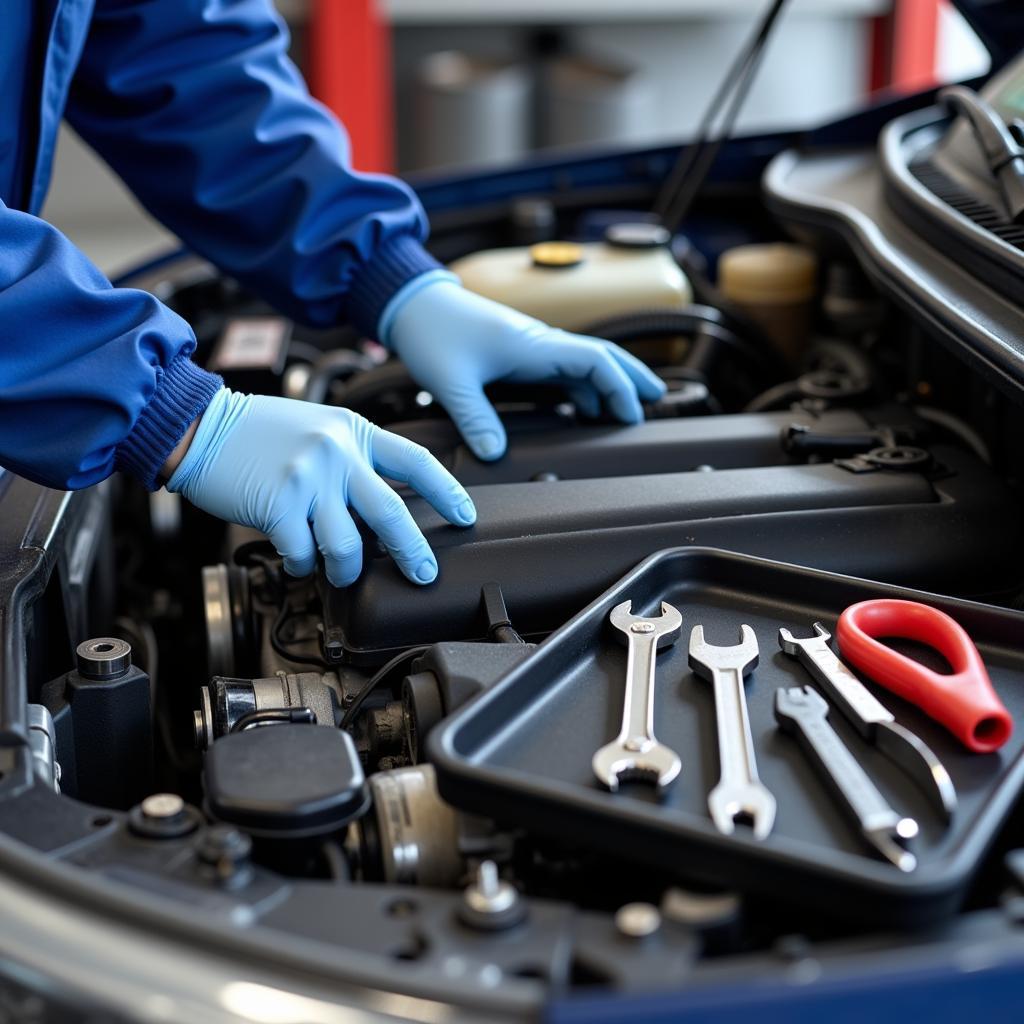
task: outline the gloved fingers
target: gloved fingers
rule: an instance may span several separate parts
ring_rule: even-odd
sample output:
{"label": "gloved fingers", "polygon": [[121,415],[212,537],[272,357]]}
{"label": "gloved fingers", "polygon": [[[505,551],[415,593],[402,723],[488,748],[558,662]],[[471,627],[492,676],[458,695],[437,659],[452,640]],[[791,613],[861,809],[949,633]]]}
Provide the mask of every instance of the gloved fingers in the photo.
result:
{"label": "gloved fingers", "polygon": [[611,342],[604,342],[605,346],[617,363],[622,367],[633,382],[642,401],[653,402],[663,397],[667,390],[666,384],[648,367],[640,360],[624,349]]}
{"label": "gloved fingers", "polygon": [[585,345],[573,344],[570,357],[561,362],[573,377],[586,378],[603,398],[614,415],[625,423],[640,423],[643,419],[643,413],[635,385],[626,371],[616,360],[605,346],[590,339],[590,343]]}
{"label": "gloved fingers", "polygon": [[316,550],[308,523],[301,513],[288,513],[267,531],[270,540],[278,554],[282,557],[284,571],[290,575],[299,577],[309,575],[316,566]]}
{"label": "gloved fingers", "polygon": [[346,587],[355,582],[361,572],[363,557],[363,540],[350,514],[339,498],[332,497],[326,502],[322,493],[321,500],[313,519],[313,532],[320,551],[324,559],[325,570],[329,583],[335,587]]}
{"label": "gloved fingers", "polygon": [[366,465],[351,474],[349,489],[349,496],[352,506],[381,540],[404,575],[414,583],[423,584],[433,582],[437,574],[437,562],[427,542],[401,497]]}
{"label": "gloved fingers", "polygon": [[485,394],[481,383],[473,382],[454,386],[448,386],[435,390],[435,395],[446,409],[466,442],[477,457],[485,461],[492,461],[501,457],[507,449],[507,436],[498,416]]}
{"label": "gloved fingers", "polygon": [[579,415],[585,418],[596,419],[600,414],[600,400],[597,394],[591,386],[586,384],[570,384],[567,388],[567,392]]}
{"label": "gloved fingers", "polygon": [[476,522],[476,510],[468,494],[462,486],[426,448],[398,435],[379,428],[373,435],[372,456],[374,467],[383,476],[407,484],[428,501],[437,512],[454,525],[469,526]]}

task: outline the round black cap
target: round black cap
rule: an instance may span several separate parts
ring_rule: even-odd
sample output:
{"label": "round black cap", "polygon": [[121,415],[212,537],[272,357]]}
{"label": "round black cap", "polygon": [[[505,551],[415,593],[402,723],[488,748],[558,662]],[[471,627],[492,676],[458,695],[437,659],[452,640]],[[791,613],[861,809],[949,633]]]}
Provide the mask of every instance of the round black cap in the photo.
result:
{"label": "round black cap", "polygon": [[342,828],[365,811],[370,801],[363,771],[351,735],[333,727],[308,724],[283,724],[254,728],[216,739],[205,756],[204,781],[207,808],[213,817],[260,837],[301,838],[326,834]]}

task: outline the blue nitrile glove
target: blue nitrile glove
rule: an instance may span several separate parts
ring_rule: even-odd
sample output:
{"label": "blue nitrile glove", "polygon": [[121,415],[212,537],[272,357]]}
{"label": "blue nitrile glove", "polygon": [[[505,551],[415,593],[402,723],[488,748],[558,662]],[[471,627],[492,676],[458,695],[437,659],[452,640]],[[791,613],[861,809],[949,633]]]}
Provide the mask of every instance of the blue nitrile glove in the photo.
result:
{"label": "blue nitrile glove", "polygon": [[643,421],[641,401],[655,401],[665,393],[665,384],[640,361],[613,343],[562,331],[462,288],[455,276],[445,271],[432,271],[413,279],[392,298],[381,317],[379,339],[400,357],[416,381],[444,406],[474,453],[483,460],[498,459],[506,450],[507,438],[496,411],[484,395],[484,385],[499,380],[520,382],[541,381],[562,384],[583,415],[597,416],[602,398],[614,416],[628,424]]}
{"label": "blue nitrile glove", "polygon": [[438,563],[401,497],[381,477],[409,484],[452,524],[469,527],[476,519],[475,508],[463,487],[423,447],[380,428],[350,411],[276,397],[244,395],[222,388],[203,415],[190,446],[168,482],[167,490],[179,492],[195,505],[220,518],[266,532],[291,575],[304,576],[314,569],[317,546],[324,556],[327,577],[334,586],[348,586],[360,575],[363,542],[348,509],[354,509],[378,536],[407,578],[424,585],[436,579]]}

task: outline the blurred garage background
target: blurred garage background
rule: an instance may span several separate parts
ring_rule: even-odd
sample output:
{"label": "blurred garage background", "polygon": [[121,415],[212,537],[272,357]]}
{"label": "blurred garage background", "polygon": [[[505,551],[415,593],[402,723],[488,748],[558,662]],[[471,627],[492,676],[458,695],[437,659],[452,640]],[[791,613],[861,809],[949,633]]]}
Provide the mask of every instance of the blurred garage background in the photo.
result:
{"label": "blurred garage background", "polygon": [[[491,166],[524,158],[534,151],[563,147],[639,146],[683,139],[694,129],[708,100],[769,0],[276,0],[293,33],[293,57],[305,71],[315,94],[336,111],[350,129],[357,168],[438,174],[455,167]],[[987,70],[987,54],[947,0],[791,0],[767,51],[738,127],[746,132],[812,125],[853,110],[877,90],[916,90],[932,83],[970,78]],[[166,249],[175,240],[152,220],[70,131],[65,130],[59,148],[51,197],[43,213],[112,275]]]}

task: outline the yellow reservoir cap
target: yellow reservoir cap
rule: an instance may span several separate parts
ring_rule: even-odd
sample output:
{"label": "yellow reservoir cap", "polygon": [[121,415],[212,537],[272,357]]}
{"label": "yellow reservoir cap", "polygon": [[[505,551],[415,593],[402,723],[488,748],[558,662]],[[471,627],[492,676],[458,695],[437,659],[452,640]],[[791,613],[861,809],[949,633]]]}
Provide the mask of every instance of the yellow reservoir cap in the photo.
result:
{"label": "yellow reservoir cap", "polygon": [[548,269],[563,269],[579,265],[584,259],[584,250],[578,243],[559,241],[549,241],[535,244],[529,249],[530,257],[534,266]]}

